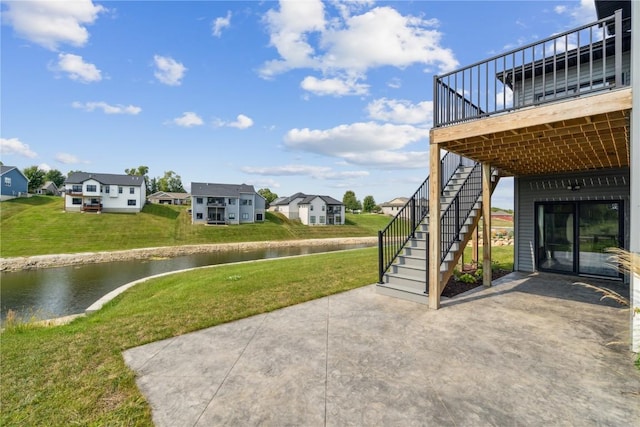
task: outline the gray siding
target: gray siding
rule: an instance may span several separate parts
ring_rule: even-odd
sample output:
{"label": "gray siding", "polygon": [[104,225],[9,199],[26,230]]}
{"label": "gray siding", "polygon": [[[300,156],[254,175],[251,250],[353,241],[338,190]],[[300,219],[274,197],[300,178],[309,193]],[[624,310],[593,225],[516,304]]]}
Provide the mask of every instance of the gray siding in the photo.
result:
{"label": "gray siding", "polygon": [[[623,200],[624,208],[624,244],[627,248],[629,244],[630,176],[630,169],[607,169],[592,172],[545,176],[521,177],[515,177],[515,189],[516,217],[514,225],[515,229],[516,249],[514,270],[530,272],[537,270],[534,265],[535,227],[535,202],[546,202],[589,201]],[[581,188],[577,191],[567,190],[567,184],[577,182]]]}

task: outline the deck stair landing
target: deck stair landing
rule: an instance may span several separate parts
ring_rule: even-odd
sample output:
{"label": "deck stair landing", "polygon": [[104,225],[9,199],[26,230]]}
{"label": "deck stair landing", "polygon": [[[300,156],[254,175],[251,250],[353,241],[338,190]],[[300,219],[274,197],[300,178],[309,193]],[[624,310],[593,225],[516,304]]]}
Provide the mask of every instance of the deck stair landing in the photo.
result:
{"label": "deck stair landing", "polygon": [[[417,226],[413,235],[409,237],[394,261],[384,273],[380,282],[376,287],[379,294],[401,298],[428,305],[428,265],[429,213]],[[457,231],[457,235],[440,264],[440,278],[441,282],[448,280],[452,273],[454,267],[478,224],[482,207],[482,195],[474,199],[466,217]],[[469,183],[471,173],[478,173],[481,166],[479,164],[472,166],[460,165],[448,181],[442,191],[441,200],[441,212],[443,216],[461,190],[463,184]],[[498,174],[492,174],[493,189],[497,183]]]}

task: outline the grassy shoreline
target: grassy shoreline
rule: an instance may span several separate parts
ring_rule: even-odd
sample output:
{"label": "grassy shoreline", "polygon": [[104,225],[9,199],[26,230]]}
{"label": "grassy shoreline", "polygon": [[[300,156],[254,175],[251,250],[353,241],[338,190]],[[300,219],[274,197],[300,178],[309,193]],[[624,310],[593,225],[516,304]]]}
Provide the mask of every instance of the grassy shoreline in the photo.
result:
{"label": "grassy shoreline", "polygon": [[303,225],[298,221],[290,221],[278,214],[267,212],[265,221],[260,223],[225,226],[192,225],[186,206],[158,205],[147,204],[140,214],[84,214],[64,211],[62,198],[50,196],[35,196],[30,198],[5,201],[0,205],[0,226],[2,233],[0,244],[0,256],[4,258],[53,254],[110,251],[154,247],[246,242],[376,236],[378,230],[384,228],[391,218],[383,215],[365,214],[357,215],[347,214],[344,226],[323,226],[311,227]]}

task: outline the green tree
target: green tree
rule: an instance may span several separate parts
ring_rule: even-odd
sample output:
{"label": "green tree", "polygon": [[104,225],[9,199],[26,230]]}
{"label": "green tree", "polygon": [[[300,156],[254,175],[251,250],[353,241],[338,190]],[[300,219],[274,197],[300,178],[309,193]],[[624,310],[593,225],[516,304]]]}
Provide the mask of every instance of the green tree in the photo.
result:
{"label": "green tree", "polygon": [[349,190],[347,191],[346,191],[343,197],[343,205],[344,203],[346,209],[353,212],[353,211],[360,210],[362,209],[362,205],[360,201],[359,200],[358,201],[354,192],[350,190]]}
{"label": "green tree", "polygon": [[157,191],[185,193],[186,192],[183,186],[180,176],[173,171],[165,171],[163,177],[157,179]]}
{"label": "green tree", "polygon": [[156,179],[155,177],[150,179],[150,195],[159,191],[158,189],[157,178]]}
{"label": "green tree", "polygon": [[28,188],[28,192],[33,193],[43,185],[45,181],[45,172],[36,165],[28,167],[23,170],[23,174],[29,179]]}
{"label": "green tree", "polygon": [[269,188],[263,188],[258,190],[258,194],[265,198],[267,205],[268,208],[269,204],[279,197],[277,194],[272,192]]}
{"label": "green tree", "polygon": [[45,181],[52,181],[58,188],[62,187],[66,178],[62,172],[56,169],[52,169],[48,171],[47,171],[45,175]]}
{"label": "green tree", "polygon": [[376,204],[373,196],[369,195],[367,195],[364,199],[363,204],[363,208],[364,212],[370,213],[375,210]]}

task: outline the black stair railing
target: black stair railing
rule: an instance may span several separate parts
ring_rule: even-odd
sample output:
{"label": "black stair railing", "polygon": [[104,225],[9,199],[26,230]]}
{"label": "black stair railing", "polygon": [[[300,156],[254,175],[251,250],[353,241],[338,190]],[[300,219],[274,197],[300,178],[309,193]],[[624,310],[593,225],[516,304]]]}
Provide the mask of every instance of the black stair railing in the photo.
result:
{"label": "black stair railing", "polygon": [[482,168],[480,163],[476,163],[470,173],[454,196],[451,202],[442,214],[441,219],[441,224],[440,261],[443,262],[447,255],[454,244],[461,240],[461,234],[462,228],[472,211],[482,193]]}
{"label": "black stair railing", "polygon": [[383,283],[383,276],[410,238],[414,237],[416,229],[427,215],[429,207],[429,178],[428,176],[418,189],[384,229],[378,232],[379,277],[379,283]]}
{"label": "black stair railing", "polygon": [[[425,219],[429,210],[429,176],[383,230],[378,232],[379,278],[379,283],[383,283],[383,276],[398,256],[407,242],[415,236],[416,229]],[[441,160],[441,180],[446,185],[455,174],[460,166],[473,165],[473,161],[448,151]]]}

